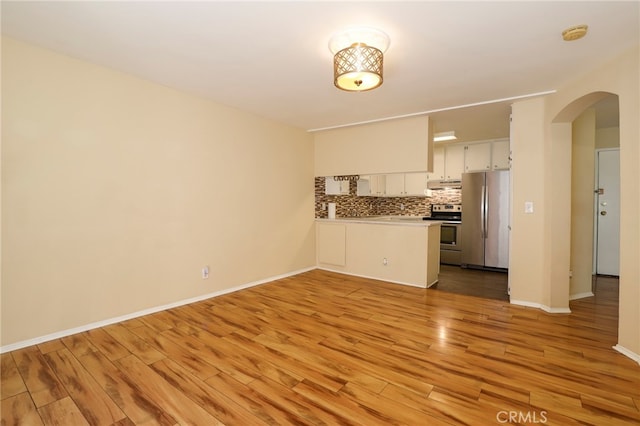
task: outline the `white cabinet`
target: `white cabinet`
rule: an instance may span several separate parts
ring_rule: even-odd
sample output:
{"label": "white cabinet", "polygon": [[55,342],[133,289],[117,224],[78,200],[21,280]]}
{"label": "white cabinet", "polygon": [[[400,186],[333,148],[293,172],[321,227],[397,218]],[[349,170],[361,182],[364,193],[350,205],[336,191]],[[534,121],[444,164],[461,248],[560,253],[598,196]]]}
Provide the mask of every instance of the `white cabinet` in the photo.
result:
{"label": "white cabinet", "polygon": [[435,146],[433,153],[434,162],[433,167],[433,172],[428,174],[428,180],[460,180],[463,172],[478,172],[494,170],[504,170],[509,169],[510,161],[510,148],[509,139],[499,140],[481,142],[463,143]]}
{"label": "white cabinet", "polygon": [[424,196],[424,190],[426,189],[427,173],[415,172],[417,173],[393,174],[386,175],[386,191],[385,196],[391,197],[410,196]]}
{"label": "white cabinet", "polygon": [[349,187],[350,181],[338,181],[331,177],[325,177],[325,195],[349,195]]}
{"label": "white cabinet", "polygon": [[404,188],[405,196],[425,196],[424,192],[427,187],[428,173],[406,173],[404,176]]}
{"label": "white cabinet", "polygon": [[316,229],[317,241],[317,263],[322,264],[341,266],[345,266],[346,262],[346,226],[343,224],[333,224],[317,223]]}
{"label": "white cabinet", "polygon": [[429,287],[437,282],[440,268],[440,226],[435,224],[419,226],[384,225],[342,221],[328,223],[321,220],[316,222],[316,240],[317,266],[322,269],[358,276],[363,276],[423,288]]}
{"label": "white cabinet", "polygon": [[445,177],[445,147],[441,145],[433,147],[433,171],[430,173],[428,173],[428,180],[443,180]]}
{"label": "white cabinet", "polygon": [[427,180],[428,174],[423,172],[418,172],[414,173],[404,173],[381,175],[368,175],[360,176],[357,186],[357,196],[363,196],[390,197],[418,196],[425,196],[424,191],[427,187]]}
{"label": "white cabinet", "polygon": [[433,172],[428,174],[428,180],[432,181],[447,180],[460,180],[465,166],[465,146],[461,144],[451,144],[442,146],[444,145],[435,146],[433,152]]}
{"label": "white cabinet", "polygon": [[510,145],[509,140],[502,140],[500,141],[494,141],[492,145],[492,170],[505,170],[509,169],[510,163]]}
{"label": "white cabinet", "polygon": [[404,174],[390,174],[386,175],[385,190],[385,195],[393,197],[394,196],[403,196],[405,192],[405,183]]}
{"label": "white cabinet", "polygon": [[371,195],[378,196],[384,196],[386,193],[386,175],[371,175],[370,185],[371,191]]}
{"label": "white cabinet", "polygon": [[477,143],[466,145],[465,147],[464,172],[482,172],[491,170],[491,158],[492,142],[485,142],[483,143]]}
{"label": "white cabinet", "polygon": [[384,196],[386,193],[386,175],[364,175],[360,177],[357,183],[357,196]]}
{"label": "white cabinet", "polygon": [[460,180],[464,170],[465,152],[465,145],[459,144],[461,145],[449,145],[445,147],[445,179],[449,180],[453,179]]}

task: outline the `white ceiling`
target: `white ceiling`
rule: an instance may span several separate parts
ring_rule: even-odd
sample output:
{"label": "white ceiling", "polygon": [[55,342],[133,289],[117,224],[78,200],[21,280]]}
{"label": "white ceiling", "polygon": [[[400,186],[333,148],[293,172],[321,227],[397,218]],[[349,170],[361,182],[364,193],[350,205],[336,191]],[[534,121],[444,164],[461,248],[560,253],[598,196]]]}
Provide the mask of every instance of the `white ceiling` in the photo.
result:
{"label": "white ceiling", "polygon": [[[140,2],[18,2],[2,1],[2,34],[23,40],[191,93],[303,129],[316,129],[432,111],[555,90],[639,43],[640,2],[586,1],[548,2],[434,1],[348,2],[308,1],[286,2],[258,1]],[[332,57],[326,45],[333,33],[355,25],[379,28],[391,36],[391,45],[385,55],[384,85],[370,92],[348,94],[333,87]],[[508,136],[509,100],[492,104],[434,113],[435,131],[455,130],[461,140],[486,139]],[[568,43],[561,39],[562,29],[579,24],[590,25],[586,38]]]}

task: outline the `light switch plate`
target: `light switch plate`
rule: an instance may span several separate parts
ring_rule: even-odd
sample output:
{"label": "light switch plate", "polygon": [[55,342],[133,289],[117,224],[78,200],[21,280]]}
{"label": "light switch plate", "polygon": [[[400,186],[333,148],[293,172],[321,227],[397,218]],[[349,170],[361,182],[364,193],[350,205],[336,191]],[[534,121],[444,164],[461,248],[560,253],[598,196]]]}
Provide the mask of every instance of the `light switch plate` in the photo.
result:
{"label": "light switch plate", "polygon": [[526,201],[525,204],[525,213],[529,214],[534,212],[534,209],[533,202],[529,201]]}

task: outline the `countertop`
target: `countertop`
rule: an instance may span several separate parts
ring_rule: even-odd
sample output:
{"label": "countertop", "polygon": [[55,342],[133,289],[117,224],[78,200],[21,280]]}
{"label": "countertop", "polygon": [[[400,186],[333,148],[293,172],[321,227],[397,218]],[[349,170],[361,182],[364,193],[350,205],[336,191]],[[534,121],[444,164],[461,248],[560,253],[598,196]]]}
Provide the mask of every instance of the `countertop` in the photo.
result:
{"label": "countertop", "polygon": [[423,220],[421,216],[395,216],[368,216],[346,217],[338,217],[334,219],[322,218],[316,218],[317,222],[336,223],[340,222],[345,223],[356,223],[379,224],[391,225],[412,226],[426,227],[433,226],[439,226],[444,222],[440,221],[428,220]]}

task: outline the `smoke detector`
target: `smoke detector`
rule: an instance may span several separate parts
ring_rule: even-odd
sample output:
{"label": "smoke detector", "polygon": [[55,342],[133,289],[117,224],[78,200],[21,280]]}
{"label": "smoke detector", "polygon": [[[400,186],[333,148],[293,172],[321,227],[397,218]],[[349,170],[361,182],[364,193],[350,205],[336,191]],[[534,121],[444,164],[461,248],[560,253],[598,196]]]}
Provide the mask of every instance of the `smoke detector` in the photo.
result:
{"label": "smoke detector", "polygon": [[562,33],[563,40],[570,41],[577,40],[584,37],[587,33],[588,27],[587,25],[578,25],[566,29]]}

